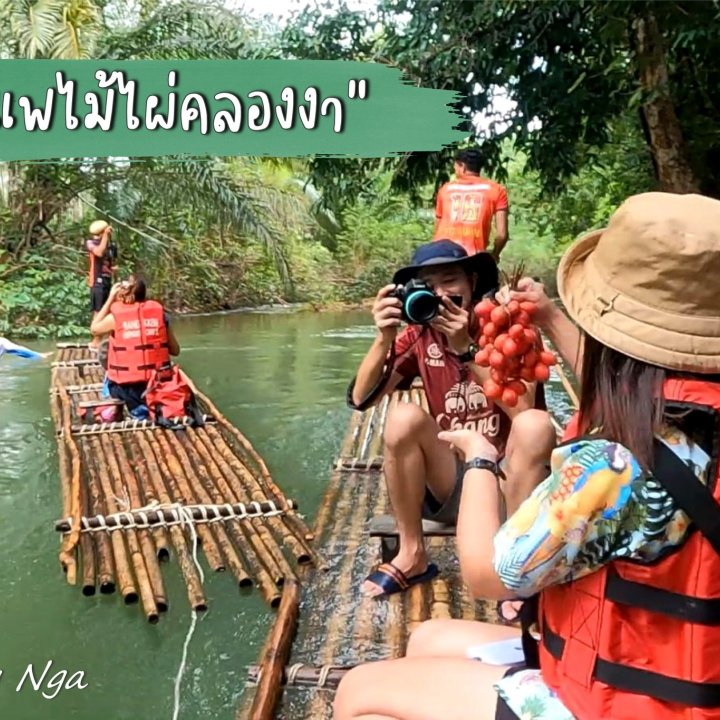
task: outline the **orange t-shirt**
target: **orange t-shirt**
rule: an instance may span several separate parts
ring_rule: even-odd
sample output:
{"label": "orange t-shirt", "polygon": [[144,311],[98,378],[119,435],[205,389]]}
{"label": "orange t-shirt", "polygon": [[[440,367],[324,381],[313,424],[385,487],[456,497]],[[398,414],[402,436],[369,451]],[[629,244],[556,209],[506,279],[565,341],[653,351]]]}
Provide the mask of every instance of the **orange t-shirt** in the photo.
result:
{"label": "orange t-shirt", "polygon": [[462,245],[470,255],[483,251],[487,248],[493,215],[498,211],[508,209],[507,193],[504,187],[491,180],[477,176],[466,176],[442,185],[438,193],[436,207],[436,226],[433,240],[449,239]]}

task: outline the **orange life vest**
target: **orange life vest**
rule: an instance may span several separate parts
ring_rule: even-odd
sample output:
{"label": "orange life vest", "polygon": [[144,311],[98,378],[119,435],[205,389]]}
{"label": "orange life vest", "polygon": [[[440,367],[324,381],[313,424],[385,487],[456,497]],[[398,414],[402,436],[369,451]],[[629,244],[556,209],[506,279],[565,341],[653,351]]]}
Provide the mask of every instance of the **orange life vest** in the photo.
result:
{"label": "orange life vest", "polygon": [[115,328],[109,342],[107,375],[110,380],[119,384],[148,381],[153,371],[170,362],[167,327],[165,323],[163,306],[154,300],[130,304],[115,302],[110,309],[115,321]]}
{"label": "orange life vest", "polygon": [[707,489],[681,465],[673,464],[677,456],[666,462],[662,475],[656,461],[655,478],[668,478],[682,487],[671,490],[673,496],[690,487],[695,494],[692,516],[704,527],[702,533],[693,525],[684,543],[650,565],[632,561],[615,561],[580,580],[544,589],[540,595],[540,662],[543,679],[554,690],[568,709],[581,720],[720,720],[720,544],[712,529],[707,530],[704,515],[719,515],[720,488],[717,451],[720,440],[720,384],[693,380],[668,380],[663,391],[668,403],[701,413],[712,441],[713,455]]}

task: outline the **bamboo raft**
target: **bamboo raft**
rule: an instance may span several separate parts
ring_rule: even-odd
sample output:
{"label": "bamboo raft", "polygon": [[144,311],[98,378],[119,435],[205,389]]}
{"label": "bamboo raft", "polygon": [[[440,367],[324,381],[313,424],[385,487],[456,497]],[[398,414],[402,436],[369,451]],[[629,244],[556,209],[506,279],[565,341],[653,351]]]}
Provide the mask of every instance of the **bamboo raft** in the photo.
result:
{"label": "bamboo raft", "polygon": [[[415,403],[427,410],[427,400],[421,385],[416,383],[409,390],[399,391],[364,413],[354,411],[315,521],[314,534],[328,564],[330,572],[303,571],[301,588],[295,583],[283,590],[283,601],[257,665],[248,667],[247,685],[235,720],[331,720],[333,691],[348,669],[365,661],[403,657],[410,634],[421,622],[433,618],[458,618],[498,623],[495,601],[473,601],[460,577],[454,537],[426,537],[428,552],[441,571],[436,579],[381,600],[362,596],[359,585],[380,559],[380,539],[367,535],[370,519],[391,511],[382,470],[382,439],[389,411],[399,403]],[[546,385],[546,397],[561,417],[571,414],[577,396],[561,365],[553,368],[553,379],[560,382],[561,390]]]}
{"label": "bamboo raft", "polygon": [[139,603],[148,622],[156,623],[169,606],[160,566],[174,553],[185,582],[189,604],[195,611],[207,610],[207,602],[193,555],[194,544],[214,572],[229,570],[238,588],[247,589],[257,586],[272,608],[280,604],[282,586],[296,582],[299,567],[322,564],[309,541],[312,536],[296,511],[297,505],[286,497],[274,482],[266,465],[243,434],[224,418],[210,400],[193,386],[206,423],[202,426],[166,430],[148,421],[127,421],[84,425],[80,404],[99,400],[104,371],[85,345],[60,344],[53,367],[50,394],[51,411],[57,435],[63,510],[54,527],[61,535],[60,561],[69,584],[80,584],[83,595],[111,594],[117,589],[126,605]]}

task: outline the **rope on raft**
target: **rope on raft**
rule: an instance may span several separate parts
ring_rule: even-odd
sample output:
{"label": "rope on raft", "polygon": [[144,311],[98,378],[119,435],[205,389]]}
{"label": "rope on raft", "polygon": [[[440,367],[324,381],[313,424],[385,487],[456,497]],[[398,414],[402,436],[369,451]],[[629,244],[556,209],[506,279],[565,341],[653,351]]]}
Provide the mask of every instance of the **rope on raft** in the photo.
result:
{"label": "rope on raft", "polygon": [[[328,664],[317,666],[296,663],[285,668],[282,677],[283,682],[286,687],[297,687],[301,686],[332,689],[336,688],[342,678],[354,666],[340,666]],[[263,675],[263,666],[253,665],[248,668],[248,683],[252,685],[260,683]]]}
{"label": "rope on raft", "polygon": [[77,367],[96,366],[100,367],[99,360],[90,358],[92,359],[65,360],[59,361],[54,361],[51,366],[54,368],[70,368]]}
{"label": "rope on raft", "polygon": [[[222,521],[272,517],[284,514],[285,510],[281,508],[272,500],[262,502],[252,501],[248,503],[197,505],[184,505],[180,503],[158,504],[105,516],[80,517],[81,532],[90,532],[111,531],[121,529],[144,529],[152,527],[167,527],[185,524],[189,519],[196,523],[212,523]],[[73,525],[72,518],[56,521],[55,530],[66,534],[72,531]],[[297,509],[297,502],[288,499],[288,506],[293,509]]]}
{"label": "rope on raft", "polygon": [[[146,429],[171,429],[182,427],[187,427],[193,425],[194,419],[185,416],[170,419],[173,428],[158,424],[151,420],[128,419],[121,421],[115,421],[108,423],[97,423],[81,425],[72,425],[71,430],[73,435],[87,435],[111,432],[122,432],[131,430]],[[204,423],[211,423],[215,422],[215,418],[211,415],[205,414],[201,416]],[[67,429],[63,428],[57,431],[59,436],[62,436]]]}
{"label": "rope on raft", "polygon": [[[78,394],[88,392],[101,391],[103,387],[103,383],[91,383],[89,384],[64,386],[64,391],[68,394]],[[58,387],[52,387],[50,391],[52,395],[59,394],[60,391]]]}
{"label": "rope on raft", "polygon": [[339,457],[336,461],[334,469],[345,472],[365,472],[382,469],[384,458],[381,456],[374,457],[369,457],[366,461],[356,457]]}

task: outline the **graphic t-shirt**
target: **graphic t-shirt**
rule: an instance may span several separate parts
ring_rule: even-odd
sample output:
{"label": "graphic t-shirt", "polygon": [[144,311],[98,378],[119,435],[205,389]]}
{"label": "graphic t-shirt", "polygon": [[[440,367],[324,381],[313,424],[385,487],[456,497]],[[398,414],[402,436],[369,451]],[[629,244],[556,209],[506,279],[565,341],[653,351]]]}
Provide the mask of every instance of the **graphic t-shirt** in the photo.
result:
{"label": "graphic t-shirt", "polygon": [[89,256],[89,266],[88,285],[92,286],[99,281],[109,282],[112,278],[113,270],[112,260],[107,250],[101,259],[94,254],[93,249],[98,247],[101,241],[90,238],[86,241],[86,246]]}
{"label": "graphic t-shirt", "polygon": [[465,428],[479,432],[495,445],[502,456],[510,429],[510,418],[487,397],[467,367],[461,363],[448,347],[445,336],[430,328],[422,329],[417,326],[408,326],[398,334],[395,344],[394,370],[407,379],[421,377],[426,394],[430,413],[442,430]]}
{"label": "graphic t-shirt", "polygon": [[497,211],[508,209],[507,193],[504,187],[491,180],[477,176],[467,176],[448,183],[441,187],[438,193],[436,205],[436,227],[433,240],[449,239],[463,246],[470,255],[486,250],[490,234],[492,219]]}

